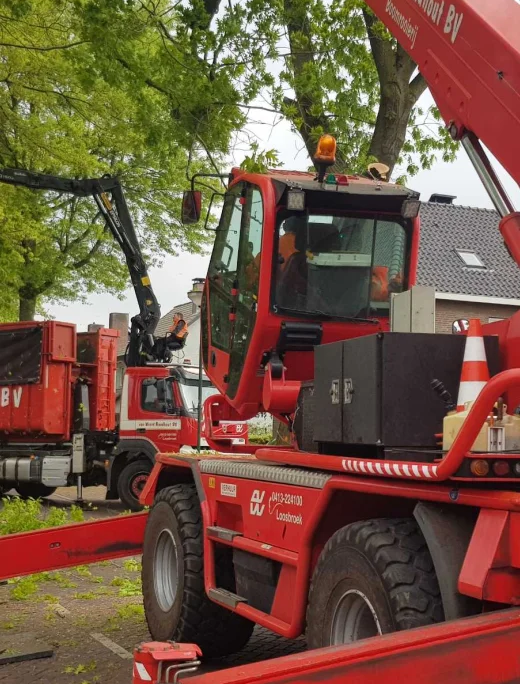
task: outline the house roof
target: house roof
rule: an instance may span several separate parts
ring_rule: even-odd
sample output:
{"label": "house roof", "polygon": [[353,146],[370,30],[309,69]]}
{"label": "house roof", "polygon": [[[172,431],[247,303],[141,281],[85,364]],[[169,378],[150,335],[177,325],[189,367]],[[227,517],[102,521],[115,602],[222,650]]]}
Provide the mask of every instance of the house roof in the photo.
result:
{"label": "house roof", "polygon": [[[492,210],[431,202],[426,202],[421,204],[420,217],[421,226],[417,280],[417,284],[433,286],[437,292],[516,299],[520,298],[520,271],[508,253],[499,230],[499,215]],[[467,267],[455,250],[466,250],[477,253],[485,268]]]}
{"label": "house roof", "polygon": [[162,316],[157,326],[154,336],[158,338],[163,337],[167,334],[169,328],[172,324],[172,318],[175,313],[179,313],[189,326],[192,323],[199,318],[199,309],[193,312],[194,304],[189,300],[188,302],[173,307],[169,312]]}

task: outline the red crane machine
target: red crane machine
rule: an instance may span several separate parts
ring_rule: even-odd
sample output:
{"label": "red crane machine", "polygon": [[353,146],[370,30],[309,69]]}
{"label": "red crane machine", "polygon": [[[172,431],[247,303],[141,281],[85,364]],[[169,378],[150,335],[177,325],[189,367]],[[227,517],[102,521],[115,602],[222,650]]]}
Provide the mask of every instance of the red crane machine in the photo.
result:
{"label": "red crane machine", "polygon": [[[264,175],[233,172],[210,265],[202,308],[204,365],[209,376],[227,399],[205,407],[206,419],[252,415],[262,407],[287,422],[295,438],[291,448],[269,447],[237,458],[159,456],[140,501],[153,505],[146,521],[143,548],[143,594],[148,625],[154,639],[196,642],[206,655],[222,655],[242,648],[257,623],[289,638],[306,631],[309,646],[337,648],[255,666],[255,671],[224,671],[224,680],[303,681],[313,677],[365,682],[419,677],[426,682],[510,682],[520,677],[514,642],[518,629],[520,594],[519,495],[520,452],[494,448],[475,453],[472,446],[499,399],[514,407],[520,403],[520,314],[486,328],[486,355],[493,376],[476,399],[449,449],[439,449],[434,438],[445,412],[429,385],[439,376],[450,391],[457,384],[464,345],[463,337],[388,333],[388,298],[374,295],[374,276],[380,267],[395,291],[413,285],[420,224],[415,193],[372,179],[326,174],[335,143],[325,138],[317,153],[318,177],[280,172]],[[501,216],[500,229],[512,257],[520,264],[520,220],[481,146],[481,140],[516,180],[520,179],[514,136],[520,110],[520,6],[516,0],[367,0],[369,5],[418,65],[454,138],[461,140]],[[97,522],[99,535],[81,554],[81,562],[137,551],[145,515],[132,528],[121,520],[118,547],[110,546],[118,521]],[[153,645],[137,650],[133,681],[167,681],[172,671],[155,665],[178,658],[182,648]],[[87,525],[33,535],[51,566],[71,564],[72,532],[85,538]],[[2,541],[8,555],[22,549],[26,534]],[[284,254],[280,243],[295,216],[293,248]],[[185,206],[197,216],[200,197],[192,189]],[[31,563],[13,560],[10,572],[32,572]],[[49,544],[58,534],[62,544],[55,552]],[[185,660],[194,661],[200,652],[192,648]]]}

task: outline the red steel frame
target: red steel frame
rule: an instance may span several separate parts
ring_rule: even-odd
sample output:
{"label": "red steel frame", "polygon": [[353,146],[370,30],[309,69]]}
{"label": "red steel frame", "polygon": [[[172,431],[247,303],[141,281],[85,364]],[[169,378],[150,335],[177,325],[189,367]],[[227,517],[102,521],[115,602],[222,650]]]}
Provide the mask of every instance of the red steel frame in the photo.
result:
{"label": "red steel frame", "polygon": [[144,512],[126,516],[121,516],[90,522],[73,524],[31,532],[9,535],[0,539],[0,580],[51,570],[65,568],[133,555],[141,554],[146,521],[148,513]]}
{"label": "red steel frame", "polygon": [[330,684],[400,684],[405,681],[435,684],[511,684],[520,680],[520,661],[518,657],[518,643],[520,636],[520,612],[515,609],[501,612],[368,639],[347,647],[339,646],[294,655],[190,677],[190,684],[304,684],[323,682]]}

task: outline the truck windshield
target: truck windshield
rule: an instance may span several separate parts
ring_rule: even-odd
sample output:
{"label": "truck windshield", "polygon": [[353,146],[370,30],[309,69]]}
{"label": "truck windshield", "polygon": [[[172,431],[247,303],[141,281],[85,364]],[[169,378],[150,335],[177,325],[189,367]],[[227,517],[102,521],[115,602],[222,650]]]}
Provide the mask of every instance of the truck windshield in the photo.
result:
{"label": "truck windshield", "polygon": [[390,293],[403,291],[405,278],[406,232],[402,220],[383,216],[352,215],[324,213],[292,215],[285,212],[278,216],[278,253],[275,265],[274,309],[297,315],[338,318],[364,318],[374,315],[388,315]]}
{"label": "truck windshield", "polygon": [[[198,405],[198,382],[195,380],[188,380],[179,384],[183,402],[187,411],[195,417],[197,417]],[[203,381],[202,394],[202,404],[209,397],[219,393],[218,392],[215,387],[208,383],[208,381]]]}

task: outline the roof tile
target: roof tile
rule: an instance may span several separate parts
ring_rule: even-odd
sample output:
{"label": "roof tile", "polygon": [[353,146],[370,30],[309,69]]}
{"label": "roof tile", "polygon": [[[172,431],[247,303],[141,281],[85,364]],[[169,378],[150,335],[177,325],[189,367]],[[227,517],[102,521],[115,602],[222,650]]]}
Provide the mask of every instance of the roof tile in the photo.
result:
{"label": "roof tile", "polygon": [[[520,298],[520,271],[508,253],[499,230],[499,215],[492,210],[445,204],[427,202],[422,204],[420,214],[421,225],[417,284],[433,286],[437,292],[507,298]],[[485,269],[465,267],[455,250],[473,250],[484,263]]]}

